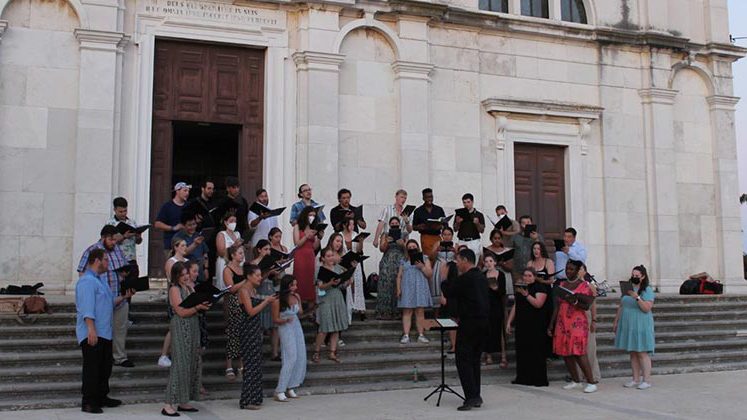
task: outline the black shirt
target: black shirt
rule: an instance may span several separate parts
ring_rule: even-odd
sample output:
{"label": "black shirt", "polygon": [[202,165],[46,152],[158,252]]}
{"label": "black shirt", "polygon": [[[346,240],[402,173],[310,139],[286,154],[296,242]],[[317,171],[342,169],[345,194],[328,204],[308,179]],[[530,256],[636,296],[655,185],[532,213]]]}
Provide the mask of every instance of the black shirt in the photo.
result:
{"label": "black shirt", "polygon": [[201,196],[198,197],[189,201],[187,205],[190,210],[201,216],[202,221],[200,227],[197,229],[216,227],[220,220],[215,220],[212,213],[210,211],[217,207],[213,199],[206,200]]}
{"label": "black shirt", "polygon": [[476,216],[482,225],[486,224],[482,213],[473,208],[471,212],[467,213],[467,209],[463,208],[457,211],[456,215],[462,217],[462,221],[457,234],[458,239],[463,240],[470,240],[479,239],[481,235],[477,228],[477,226],[473,220]]}
{"label": "black shirt", "polygon": [[427,223],[427,219],[437,219],[446,216],[443,208],[434,204],[429,212],[426,208],[425,204],[415,209],[412,223],[414,227],[421,224],[426,224],[426,229],[420,230],[420,234],[433,235],[440,235],[440,230],[430,228],[431,224]]}
{"label": "black shirt", "polygon": [[486,277],[477,267],[473,267],[468,271],[459,276],[454,284],[450,285],[449,296],[455,298],[457,302],[457,310],[460,323],[471,320],[487,320],[489,311],[488,285],[488,281]]}

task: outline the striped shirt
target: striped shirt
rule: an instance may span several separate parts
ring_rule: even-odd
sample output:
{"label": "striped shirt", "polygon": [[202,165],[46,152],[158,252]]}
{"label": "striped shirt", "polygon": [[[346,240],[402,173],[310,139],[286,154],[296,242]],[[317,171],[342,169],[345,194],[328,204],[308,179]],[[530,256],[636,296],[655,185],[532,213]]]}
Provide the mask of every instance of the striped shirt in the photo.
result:
{"label": "striped shirt", "polygon": [[[99,277],[108,284],[113,296],[120,296],[120,275],[116,270],[128,264],[128,261],[119,245],[115,245],[113,249],[109,250],[105,248],[102,241],[100,240],[89,247],[85,250],[78,265],[77,270],[80,273],[84,273],[87,268],[87,263],[90,252],[95,249],[104,249],[108,258],[108,271]],[[127,301],[123,300],[120,305]]]}

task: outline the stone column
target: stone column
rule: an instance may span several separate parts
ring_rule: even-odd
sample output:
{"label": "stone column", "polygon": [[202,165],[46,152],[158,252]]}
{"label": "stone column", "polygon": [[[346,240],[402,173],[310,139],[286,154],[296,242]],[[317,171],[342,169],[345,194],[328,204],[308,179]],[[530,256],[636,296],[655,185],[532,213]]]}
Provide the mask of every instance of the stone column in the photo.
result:
{"label": "stone column", "polygon": [[712,154],[714,174],[716,209],[716,225],[718,233],[719,267],[716,276],[724,282],[728,293],[742,293],[747,292],[747,283],[743,278],[742,244],[739,205],[738,174],[735,125],[735,108],[740,98],[730,96],[714,95],[707,98],[710,108],[710,112],[712,132]]}
{"label": "stone column", "polygon": [[429,140],[429,75],[434,66],[426,63],[409,62],[398,60],[393,63],[392,67],[395,73],[395,82],[398,89],[400,111],[399,115],[400,143],[400,170],[402,187],[416,197],[419,190],[430,185],[430,175],[431,163]]}
{"label": "stone column", "polygon": [[301,51],[292,55],[297,68],[298,80],[297,92],[298,120],[296,155],[297,171],[297,185],[308,183],[316,187],[314,197],[317,202],[332,205],[336,202],[336,193],[339,186],[338,165],[339,111],[339,69],[345,55],[311,51]]}
{"label": "stone column", "polygon": [[646,166],[646,178],[648,194],[649,233],[649,243],[652,265],[651,275],[666,292],[674,291],[681,281],[679,243],[679,216],[676,174],[674,170],[675,164],[675,152],[673,118],[673,106],[677,91],[668,89],[650,88],[639,91],[643,105]]}
{"label": "stone column", "polygon": [[[74,272],[82,252],[99,238],[99,231],[110,215],[112,201],[115,122],[115,105],[117,94],[116,80],[118,47],[125,38],[124,34],[116,32],[77,29],[74,34],[80,43],[80,67],[78,123],[75,164],[75,199],[72,268]],[[68,287],[75,287],[73,281]],[[73,273],[73,279],[78,277]]]}

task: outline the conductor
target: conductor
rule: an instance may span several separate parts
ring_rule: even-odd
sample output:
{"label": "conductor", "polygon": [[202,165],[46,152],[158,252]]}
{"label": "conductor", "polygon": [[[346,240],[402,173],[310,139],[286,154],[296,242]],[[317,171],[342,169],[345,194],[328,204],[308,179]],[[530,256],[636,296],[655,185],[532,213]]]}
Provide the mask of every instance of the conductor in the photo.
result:
{"label": "conductor", "polygon": [[456,350],[456,365],[461,384],[465,395],[465,401],[457,410],[466,411],[482,406],[483,401],[480,394],[480,359],[484,337],[488,336],[488,317],[489,307],[487,278],[476,266],[476,254],[468,248],[463,248],[456,256],[457,269],[460,274],[455,283],[450,287],[449,296],[456,301],[459,323],[457,331]]}

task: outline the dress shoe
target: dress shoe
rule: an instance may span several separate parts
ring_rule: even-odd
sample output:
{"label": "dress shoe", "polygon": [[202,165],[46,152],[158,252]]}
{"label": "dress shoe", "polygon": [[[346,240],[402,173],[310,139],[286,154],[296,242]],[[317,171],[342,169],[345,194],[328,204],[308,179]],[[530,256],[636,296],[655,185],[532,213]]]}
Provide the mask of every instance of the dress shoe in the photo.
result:
{"label": "dress shoe", "polygon": [[468,411],[472,409],[472,405],[466,401],[456,409],[459,411]]}
{"label": "dress shoe", "polygon": [[118,363],[115,362],[114,364],[115,366],[119,366],[129,368],[135,367],[134,363],[133,363],[127,359],[123,361]]}
{"label": "dress shoe", "polygon": [[161,413],[163,416],[174,417],[178,417],[181,415],[177,412],[171,413],[169,413],[164,409],[162,409]]}
{"label": "dress shoe", "polygon": [[103,407],[107,407],[111,408],[120,406],[122,403],[122,401],[117,399],[107,397],[101,400],[101,406]]}
{"label": "dress shoe", "polygon": [[178,406],[177,409],[178,411],[185,412],[197,412],[200,411],[196,408],[192,407],[188,408],[183,408],[185,407]]}
{"label": "dress shoe", "polygon": [[478,398],[474,400],[473,399],[472,403],[471,403],[474,408],[480,408],[483,403],[483,402],[482,398]]}
{"label": "dress shoe", "polygon": [[82,406],[81,411],[84,412],[94,414],[98,414],[103,413],[103,411],[100,406],[95,406],[90,404],[86,404]]}

